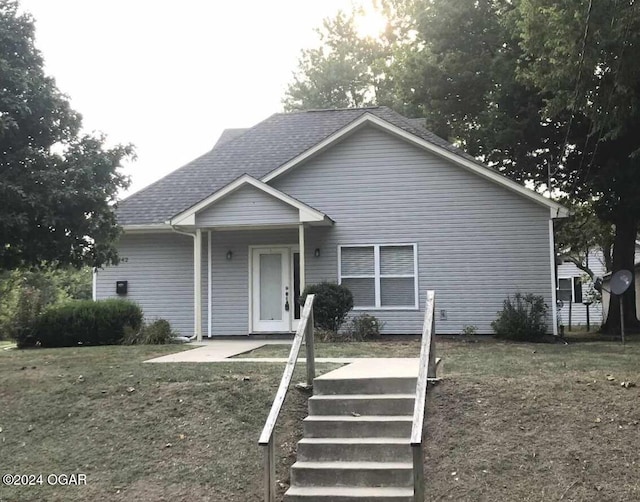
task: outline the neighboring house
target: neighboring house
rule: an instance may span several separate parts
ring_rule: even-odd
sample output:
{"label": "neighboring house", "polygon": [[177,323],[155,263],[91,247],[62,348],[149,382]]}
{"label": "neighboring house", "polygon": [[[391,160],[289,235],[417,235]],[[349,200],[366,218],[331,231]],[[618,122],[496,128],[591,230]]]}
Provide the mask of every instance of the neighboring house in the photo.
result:
{"label": "neighboring house", "polygon": [[[590,279],[588,274],[569,261],[565,260],[557,267],[557,297],[559,301],[558,320],[563,326],[586,327],[587,323],[587,308],[589,312],[589,321],[590,327],[599,327],[602,323],[602,306],[601,302],[594,302],[588,307],[583,303],[589,300],[593,292],[593,283]],[[606,273],[606,269],[603,255],[600,250],[591,250],[588,254],[588,267],[592,270],[596,277],[603,277]]]}
{"label": "neighboring house", "polygon": [[212,150],[120,203],[117,214],[124,231],[118,246],[123,263],[96,272],[95,298],[115,297],[117,281],[123,294],[142,305],[147,318],[165,318],[183,335],[212,336],[295,331],[300,310],[296,300],[303,286],[327,280],[346,284],[355,296],[354,314],[369,312],[384,322],[384,334],[421,333],[426,290],[436,290],[438,333],[459,334],[466,325],[476,325],[480,333],[488,333],[506,297],[517,292],[540,294],[555,309],[553,219],[567,215],[563,207],[497,173],[412,121],[384,107],[275,114],[251,129],[228,132]]}

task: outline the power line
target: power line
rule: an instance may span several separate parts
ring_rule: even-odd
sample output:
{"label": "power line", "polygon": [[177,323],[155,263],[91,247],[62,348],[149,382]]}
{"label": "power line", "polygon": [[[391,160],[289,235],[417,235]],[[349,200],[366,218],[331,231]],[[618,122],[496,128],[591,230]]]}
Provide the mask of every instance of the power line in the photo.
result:
{"label": "power line", "polygon": [[[614,92],[617,87],[617,79],[622,66],[624,52],[628,43],[628,38],[631,26],[632,14],[626,17],[626,22],[621,47],[618,56],[617,64],[613,73],[612,85],[607,99],[605,103],[603,118],[605,121],[608,115]],[[583,179],[587,180],[591,169],[594,163],[599,145],[605,129],[604,120],[598,128],[598,136],[595,143],[593,151]],[[569,193],[573,193],[578,180],[577,176]],[[582,157],[579,170],[581,170],[586,152],[584,151]],[[587,136],[585,144],[585,151],[590,135]],[[632,1],[629,8],[634,9],[635,5]],[[612,20],[612,28],[615,15],[615,10]],[[616,1],[616,11],[618,3]]]}
{"label": "power line", "polygon": [[[561,162],[565,156],[568,141],[575,114],[576,105],[578,98],[580,81],[582,76],[587,42],[589,33],[590,22],[593,5],[593,0],[589,0],[585,23],[585,27],[582,40],[582,45],[578,65],[578,75],[577,75],[571,114],[568,124],[563,145],[559,153],[560,157],[559,161]],[[559,171],[559,168],[552,173],[550,165],[548,174],[549,192],[549,198],[552,199],[551,177]]]}

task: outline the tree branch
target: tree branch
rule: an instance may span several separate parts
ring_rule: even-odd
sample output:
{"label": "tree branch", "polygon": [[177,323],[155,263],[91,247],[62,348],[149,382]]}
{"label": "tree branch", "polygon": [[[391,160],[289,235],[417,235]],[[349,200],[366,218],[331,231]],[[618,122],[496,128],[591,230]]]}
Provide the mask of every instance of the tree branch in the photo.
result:
{"label": "tree branch", "polygon": [[560,255],[561,258],[574,264],[578,268],[589,275],[592,280],[594,279],[595,275],[593,271],[579,260],[572,256],[565,254]]}

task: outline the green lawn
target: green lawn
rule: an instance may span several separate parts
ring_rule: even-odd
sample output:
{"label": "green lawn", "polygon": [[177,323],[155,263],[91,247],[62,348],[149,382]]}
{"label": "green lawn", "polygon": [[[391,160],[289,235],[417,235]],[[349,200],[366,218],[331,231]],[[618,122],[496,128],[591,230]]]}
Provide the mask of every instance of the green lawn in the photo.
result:
{"label": "green lawn", "polygon": [[[264,363],[185,364],[142,364],[142,360],[185,348],[151,346],[32,350],[0,350],[0,465],[3,473],[39,474],[86,473],[87,486],[52,486],[0,487],[0,501],[168,500],[261,501],[261,460],[256,442],[281,376],[283,365]],[[427,416],[427,459],[425,467],[428,500],[543,501],[640,501],[640,387],[621,387],[620,382],[640,383],[640,343],[593,342],[565,345],[519,344],[438,339],[437,354],[444,359],[445,380],[430,392]],[[285,489],[306,408],[306,395],[292,389],[287,400],[278,432],[279,460],[277,476]],[[417,354],[417,340],[363,344],[317,344],[318,356],[338,354],[404,356]],[[305,379],[302,364],[295,381]]]}

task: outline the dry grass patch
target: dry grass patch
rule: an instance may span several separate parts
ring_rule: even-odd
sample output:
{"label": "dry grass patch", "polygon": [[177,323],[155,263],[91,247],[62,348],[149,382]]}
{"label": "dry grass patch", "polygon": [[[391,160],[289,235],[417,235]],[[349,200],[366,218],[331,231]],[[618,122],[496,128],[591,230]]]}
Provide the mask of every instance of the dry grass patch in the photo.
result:
{"label": "dry grass patch", "polygon": [[[257,440],[282,373],[283,364],[200,363],[142,364],[143,360],[185,348],[140,346],[18,351],[0,351],[0,455],[2,471],[14,473],[87,473],[87,487],[0,487],[0,501],[167,500],[251,502],[261,500],[262,472]],[[438,339],[437,352],[444,360],[446,380],[432,390],[428,408],[426,473],[428,500],[499,501],[629,501],[640,500],[640,387],[622,387],[621,382],[640,383],[640,345],[603,342],[566,345],[518,344],[457,339]],[[292,389],[285,405],[277,437],[280,493],[286,488],[308,396]],[[318,344],[318,356],[417,356],[417,339],[347,344]],[[304,380],[304,364],[294,381]],[[338,366],[320,365],[321,372]]]}
{"label": "dry grass patch", "polygon": [[[257,441],[282,373],[282,365],[264,364],[206,364],[200,363],[142,364],[143,360],[180,350],[176,347],[103,347],[0,352],[0,459],[3,473],[86,473],[87,486],[52,487],[46,486],[0,487],[0,501],[82,501],[86,500],[143,501],[183,500],[244,502],[261,500],[262,473]],[[287,399],[277,435],[279,450],[278,476],[285,487],[295,445],[301,434],[301,420],[306,414],[306,395],[292,389]],[[304,365],[297,381],[303,380]]]}
{"label": "dry grass patch", "polygon": [[483,501],[507,500],[530,501],[564,500],[569,501],[640,501],[640,388],[634,387],[624,388],[620,383],[629,381],[640,385],[640,344],[623,346],[615,343],[594,343],[570,345],[487,344],[465,347],[446,342],[440,344],[440,353],[446,360],[446,380],[434,389],[429,405],[426,425],[428,433],[425,473],[428,484],[428,500]]}
{"label": "dry grass patch", "polygon": [[[408,339],[404,338],[393,340],[393,337],[386,337],[382,340],[367,342],[315,342],[315,357],[319,358],[378,357],[419,357],[420,343],[417,338]],[[236,358],[287,358],[292,345],[280,344],[269,344],[258,348],[252,351],[237,355]],[[304,358],[304,348],[300,355]]]}

